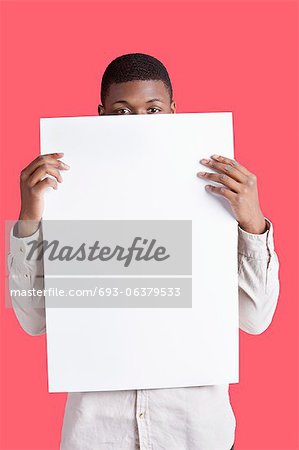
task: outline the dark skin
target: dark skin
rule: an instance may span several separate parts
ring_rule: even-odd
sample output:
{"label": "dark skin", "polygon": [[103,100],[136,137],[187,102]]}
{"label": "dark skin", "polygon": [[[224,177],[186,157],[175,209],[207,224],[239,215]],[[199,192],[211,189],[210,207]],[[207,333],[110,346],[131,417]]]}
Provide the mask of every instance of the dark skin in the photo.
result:
{"label": "dark skin", "polygon": [[132,81],[111,85],[107,93],[104,104],[98,106],[99,115],[114,114],[143,114],[176,113],[176,106],[175,102],[170,100],[169,92],[162,81],[157,81],[151,80],[149,81]]}
{"label": "dark skin", "polygon": [[[258,234],[264,233],[268,227],[261,209],[258,197],[257,180],[256,176],[236,161],[222,156],[213,155],[210,159],[202,159],[200,163],[215,170],[215,173],[199,172],[198,177],[218,182],[220,186],[205,185],[207,192],[226,198],[230,204],[233,213],[240,227],[249,233]],[[19,217],[18,232],[19,237],[29,236],[35,232],[42,217],[44,206],[44,193],[47,187],[58,189],[58,183],[64,182],[59,171],[68,170],[70,167],[59,159],[63,157],[64,153],[53,153],[40,156],[35,159],[26,167],[22,170],[20,179],[21,197],[21,209]],[[138,80],[115,84],[112,84],[109,88],[103,105],[98,106],[98,115],[121,114],[171,114],[176,113],[176,102],[170,98],[169,91],[162,81],[153,80],[145,81]],[[55,179],[48,178],[46,174],[53,175]]]}

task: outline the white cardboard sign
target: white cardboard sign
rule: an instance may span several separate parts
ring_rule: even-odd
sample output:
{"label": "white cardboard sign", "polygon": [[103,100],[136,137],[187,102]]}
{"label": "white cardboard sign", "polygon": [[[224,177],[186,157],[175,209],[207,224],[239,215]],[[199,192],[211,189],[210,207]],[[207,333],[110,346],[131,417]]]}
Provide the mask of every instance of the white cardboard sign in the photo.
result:
{"label": "white cardboard sign", "polygon": [[[73,220],[110,221],[111,225],[124,221],[123,239],[128,228],[138,234],[138,225],[148,223],[158,228],[163,221],[162,241],[178,248],[187,259],[186,247],[192,245],[191,272],[187,270],[188,264],[180,264],[179,274],[172,268],[159,272],[117,272],[95,270],[91,275],[63,276],[65,285],[78,287],[81,282],[113,288],[116,282],[125,287],[121,295],[115,298],[104,294],[101,307],[59,307],[50,306],[50,296],[46,296],[46,313],[49,392],[79,391],[96,391],[196,386],[238,382],[238,338],[239,330],[238,307],[237,224],[226,201],[207,192],[204,188],[208,181],[197,178],[196,173],[200,170],[210,171],[199,163],[199,159],[209,157],[214,153],[234,158],[232,113],[187,113],[174,114],[49,118],[40,119],[41,153],[64,152],[64,161],[71,166],[70,170],[61,172],[64,180],[56,192],[49,187],[46,196],[43,224],[51,220],[69,220],[69,235],[74,238]],[[147,295],[142,300],[140,289],[151,286],[154,277],[158,286],[191,285],[191,303],[176,304],[173,297],[162,298],[162,291],[155,296]],[[54,286],[49,262],[44,258],[45,286]],[[184,222],[187,226],[187,231],[178,232],[176,226]],[[44,239],[50,238],[44,226]],[[75,237],[83,242],[86,236]],[[67,273],[59,269],[61,277]]]}

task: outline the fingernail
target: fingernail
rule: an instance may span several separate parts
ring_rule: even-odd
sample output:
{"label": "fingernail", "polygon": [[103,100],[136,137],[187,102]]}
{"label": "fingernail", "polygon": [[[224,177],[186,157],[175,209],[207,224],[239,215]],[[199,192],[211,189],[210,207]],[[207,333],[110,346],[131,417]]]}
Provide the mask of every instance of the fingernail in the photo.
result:
{"label": "fingernail", "polygon": [[200,176],[205,176],[205,172],[198,172],[197,175]]}
{"label": "fingernail", "polygon": [[215,154],[213,154],[212,157],[215,158],[219,158],[219,155]]}
{"label": "fingernail", "polygon": [[207,163],[210,161],[206,159],[201,159],[200,162]]}
{"label": "fingernail", "polygon": [[70,166],[64,163],[62,163],[65,169],[70,169]]}

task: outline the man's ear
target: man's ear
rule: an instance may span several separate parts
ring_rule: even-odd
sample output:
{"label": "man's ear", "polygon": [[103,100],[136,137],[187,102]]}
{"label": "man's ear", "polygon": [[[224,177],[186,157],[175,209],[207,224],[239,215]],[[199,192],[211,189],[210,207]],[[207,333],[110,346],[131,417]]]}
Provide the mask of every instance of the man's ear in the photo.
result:
{"label": "man's ear", "polygon": [[104,115],[105,113],[105,111],[103,105],[98,105],[98,115]]}
{"label": "man's ear", "polygon": [[176,113],[176,102],[173,100],[172,99],[171,106],[171,113]]}

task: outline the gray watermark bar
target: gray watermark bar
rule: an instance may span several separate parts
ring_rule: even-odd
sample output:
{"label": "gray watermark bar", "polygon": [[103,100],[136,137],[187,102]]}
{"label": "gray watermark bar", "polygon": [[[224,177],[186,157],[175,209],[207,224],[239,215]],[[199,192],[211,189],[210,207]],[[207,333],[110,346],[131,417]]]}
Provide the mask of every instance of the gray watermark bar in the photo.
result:
{"label": "gray watermark bar", "polygon": [[[192,220],[43,220],[38,223],[27,221],[11,222],[7,229],[9,297],[14,300],[13,305],[22,308],[28,303],[34,308],[46,307],[93,307],[168,307],[181,308],[192,307]],[[7,302],[7,306],[12,306],[11,302]],[[19,233],[27,235],[21,237]]]}

